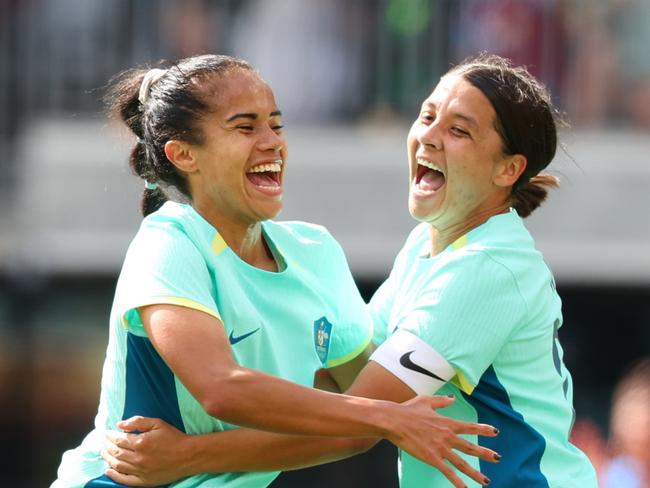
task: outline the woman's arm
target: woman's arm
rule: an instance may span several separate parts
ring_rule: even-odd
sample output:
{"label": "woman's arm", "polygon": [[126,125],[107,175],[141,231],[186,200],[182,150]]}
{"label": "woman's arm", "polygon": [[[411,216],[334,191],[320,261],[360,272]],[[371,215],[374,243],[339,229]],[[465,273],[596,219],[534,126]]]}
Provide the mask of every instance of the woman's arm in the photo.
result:
{"label": "woman's arm", "polygon": [[[171,305],[152,305],[140,309],[141,318],[152,344],[171,369],[210,415],[236,425],[284,433],[333,436],[402,438],[404,429],[397,425],[397,419],[411,417],[405,412],[410,409],[388,402],[333,394],[301,386],[255,370],[242,367],[234,361],[227,336],[220,321],[209,315],[193,309]],[[427,422],[427,416],[420,414],[418,421]]]}
{"label": "woman's arm", "polygon": [[[173,481],[194,474],[208,472],[277,470],[295,469],[340,459],[365,451],[376,443],[379,439],[350,438],[344,439],[288,436],[244,429],[198,436],[186,436],[169,425],[154,419],[135,418],[118,425],[125,430],[144,432],[140,434],[111,433],[104,456],[112,468],[106,473],[117,482],[138,486],[149,486]],[[486,478],[453,453],[452,448],[492,461],[497,459],[493,451],[477,446],[457,437],[459,433],[493,435],[495,430],[438,416],[434,413],[436,420],[431,432],[423,440],[436,458],[434,465],[443,471],[455,486],[464,486],[453,471],[442,460],[447,459],[458,468],[479,482],[484,482]],[[375,363],[370,363],[363,371],[348,393],[360,396],[389,399],[400,402],[414,397],[414,392],[389,372]],[[430,406],[441,408],[454,401],[446,397],[431,397],[431,403],[425,407],[431,413]]]}
{"label": "woman's arm", "polygon": [[[220,321],[200,311],[173,305],[154,305],[141,308],[140,314],[150,340],[161,356],[182,382],[210,415],[240,426],[283,433],[321,436],[386,438],[403,449],[426,462],[435,461],[428,446],[436,441],[433,434],[439,417],[433,411],[434,405],[430,397],[418,397],[401,405],[396,402],[329,393],[302,386],[252,369],[241,367],[234,361],[225,331]],[[479,430],[487,434],[493,429],[488,426],[481,426]]]}
{"label": "woman's arm", "polygon": [[110,467],[105,474],[118,483],[134,486],[156,486],[173,482],[195,474],[244,471],[268,471],[297,469],[338,460],[363,452],[375,444],[379,439],[321,437],[285,435],[243,428],[223,432],[200,435],[187,435],[162,420],[138,417],[119,423],[124,430],[141,432],[137,434],[112,431],[108,433],[106,445],[103,455]]}

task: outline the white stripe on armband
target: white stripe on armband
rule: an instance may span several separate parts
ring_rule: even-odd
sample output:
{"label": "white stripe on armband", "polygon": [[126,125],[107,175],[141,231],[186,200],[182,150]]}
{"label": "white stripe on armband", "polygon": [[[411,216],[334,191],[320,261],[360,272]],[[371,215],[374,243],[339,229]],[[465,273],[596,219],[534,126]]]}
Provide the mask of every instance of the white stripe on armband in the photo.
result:
{"label": "white stripe on armband", "polygon": [[433,394],[456,374],[453,368],[434,348],[412,333],[402,329],[398,329],[371,355],[370,360],[377,362],[405,383],[418,394]]}

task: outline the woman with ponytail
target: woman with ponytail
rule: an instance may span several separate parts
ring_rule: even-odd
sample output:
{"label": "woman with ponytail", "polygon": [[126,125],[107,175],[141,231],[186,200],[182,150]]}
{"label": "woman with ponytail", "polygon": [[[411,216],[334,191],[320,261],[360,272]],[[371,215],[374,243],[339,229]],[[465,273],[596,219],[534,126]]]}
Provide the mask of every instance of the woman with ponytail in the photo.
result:
{"label": "woman with ponytail", "polygon": [[[387,280],[374,295],[369,306],[374,324],[374,343],[379,346],[349,392],[404,400],[419,395],[446,394],[457,398],[443,413],[465,422],[486,422],[499,428],[500,436],[467,438],[502,455],[499,463],[491,464],[462,452],[458,457],[487,476],[483,481],[461,474],[455,478],[405,452],[401,453],[400,482],[401,488],[434,488],[448,485],[445,476],[456,486],[476,486],[489,480],[498,488],[596,488],[595,472],[586,456],[567,440],[573,423],[572,379],[563,362],[557,331],[562,324],[561,304],[552,274],[522,221],[546,199],[548,190],[558,185],[558,179],[542,172],[553,159],[557,145],[556,123],[548,92],[524,69],[496,56],[480,55],[451,68],[425,100],[406,140],[410,173],[409,211],[420,223],[408,237]],[[105,456],[121,470],[110,475],[125,483],[141,486],[158,479],[171,480],[188,473],[227,469],[236,465],[235,432],[191,438],[155,419],[135,419],[121,425],[127,430],[147,430],[146,446],[127,434],[112,435]],[[278,439],[271,435],[249,431],[245,441],[256,450],[260,465],[246,465],[247,469],[294,468],[322,461],[310,450],[308,441],[296,441],[297,452],[279,450],[275,464],[264,464]],[[320,445],[340,454],[351,446],[343,441],[338,445]],[[188,461],[178,461],[182,451]]]}
{"label": "woman with ponytail", "polygon": [[[478,481],[485,478],[461,459],[454,449],[495,461],[495,452],[463,440],[458,434],[495,436],[494,427],[440,417],[434,409],[451,405],[453,398],[405,395],[399,379],[388,372],[366,371],[360,377],[374,379],[373,388],[357,388],[357,397],[312,389],[316,371],[326,368],[330,385],[345,390],[369,356],[372,328],[369,313],[357,290],[339,245],[323,227],[299,222],[273,222],[281,209],[287,146],[282,129],[282,116],[269,86],[247,62],[226,56],[205,55],[186,59],[166,68],[125,72],[108,95],[110,106],[135,135],[136,141],[129,160],[134,173],[143,180],[142,224],[129,248],[118,281],[111,314],[109,342],[103,370],[100,403],[94,429],[77,448],[65,453],[53,488],[123,486],[110,478],[123,463],[105,463],[101,455],[105,435],[121,421],[137,416],[156,417],[199,440],[198,434],[225,431],[236,433],[230,445],[232,463],[215,475],[202,470],[173,486],[186,487],[266,487],[278,475],[277,458],[290,456],[322,462],[361,452],[383,437],[445,472],[458,487],[462,485],[446,461]],[[262,452],[247,439],[252,431],[240,427],[266,430],[274,445]],[[146,438],[146,433],[130,438],[139,446]],[[385,385],[398,384],[394,393],[382,392]],[[270,432],[302,435],[273,437]]]}
{"label": "woman with ponytail", "polygon": [[[554,278],[522,221],[545,201],[549,189],[558,186],[558,178],[543,172],[555,156],[558,132],[549,93],[525,68],[512,66],[506,59],[491,55],[479,55],[449,69],[423,104],[406,140],[410,173],[409,212],[420,224],[412,231],[397,258],[388,280],[380,287],[370,302],[378,347],[371,359],[401,378],[417,394],[455,394],[459,399],[444,412],[460,420],[492,423],[501,431],[497,438],[473,439],[503,455],[498,465],[463,456],[500,487],[597,488],[595,472],[587,457],[568,441],[574,418],[571,376],[564,365],[558,335],[563,319]],[[405,452],[401,457],[401,486],[424,488],[444,486],[445,481],[438,472]],[[416,371],[415,365],[429,364],[430,377]],[[475,484],[463,476],[469,487]]]}

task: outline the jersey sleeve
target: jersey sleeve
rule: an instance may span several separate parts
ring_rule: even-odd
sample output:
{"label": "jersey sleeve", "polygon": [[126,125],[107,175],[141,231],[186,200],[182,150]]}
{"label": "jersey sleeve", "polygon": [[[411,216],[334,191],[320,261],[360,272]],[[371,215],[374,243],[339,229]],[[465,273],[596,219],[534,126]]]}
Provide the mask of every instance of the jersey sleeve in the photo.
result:
{"label": "jersey sleeve", "polygon": [[329,350],[325,367],[329,368],[343,364],[353,359],[366,349],[371,341],[373,333],[373,326],[371,317],[366,304],[360,294],[352,275],[343,251],[338,243],[332,238],[332,269],[339,273],[336,282],[338,289],[336,294],[338,322],[332,327]]}
{"label": "jersey sleeve", "polygon": [[390,312],[392,308],[395,294],[395,287],[393,278],[391,274],[380,286],[373,295],[369,303],[368,308],[372,319],[374,330],[372,341],[376,346],[381,344],[387,339],[387,330],[390,319]]}
{"label": "jersey sleeve", "polygon": [[404,246],[397,255],[389,276],[374,293],[369,303],[369,308],[372,318],[374,327],[373,342],[377,346],[383,343],[388,337],[388,326],[391,320],[391,312],[393,308],[394,299],[399,289],[399,280],[400,270],[407,266],[408,256],[408,250],[410,243],[418,239],[427,226],[418,225],[409,233]]}
{"label": "jersey sleeve", "polygon": [[429,345],[438,355],[452,366],[456,374],[451,381],[467,393],[471,393],[504,344],[522,320],[526,310],[526,306],[513,275],[505,266],[492,260],[485,252],[475,252],[450,263],[430,281],[411,312],[404,315],[396,328],[409,332]]}
{"label": "jersey sleeve", "polygon": [[220,319],[219,313],[211,292],[214,287],[204,259],[199,250],[180,226],[167,223],[148,222],[144,224],[129,248],[118,283],[116,295],[120,317],[124,326],[137,335],[146,335],[137,308],[143,306],[157,304],[169,304],[182,306],[198,310]]}

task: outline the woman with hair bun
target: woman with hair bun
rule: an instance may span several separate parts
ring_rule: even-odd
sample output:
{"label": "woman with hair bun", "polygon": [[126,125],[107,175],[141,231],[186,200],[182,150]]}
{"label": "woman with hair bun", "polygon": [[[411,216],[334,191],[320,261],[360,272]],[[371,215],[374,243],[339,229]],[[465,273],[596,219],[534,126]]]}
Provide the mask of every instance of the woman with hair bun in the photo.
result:
{"label": "woman with hair bun", "polygon": [[[371,445],[367,439],[386,438],[425,461],[451,472],[446,460],[479,481],[485,478],[459,458],[452,448],[493,460],[496,453],[459,438],[458,434],[495,435],[494,427],[440,417],[434,410],[454,402],[451,398],[424,396],[411,399],[365,392],[364,398],[311,389],[317,371],[326,367],[334,385],[345,389],[368,358],[372,332],[371,318],[356,288],[341,248],[323,227],[299,222],[273,222],[281,209],[287,146],[282,129],[282,116],[270,88],[247,62],[227,56],[205,55],[186,59],[165,69],[127,71],[118,81],[108,97],[111,107],[138,138],[129,160],[134,173],[145,181],[142,208],[145,218],[127,253],[118,282],[111,314],[109,343],[103,370],[100,403],[94,429],[78,448],[65,453],[52,488],[76,487],[101,488],[121,485],[104,474],[109,467],[124,467],[118,463],[106,464],[101,455],[105,434],[119,422],[136,415],[160,418],[188,435],[241,430],[239,426],[305,436],[325,436],[313,447],[308,441],[297,449],[303,457],[345,443],[342,453],[318,457],[321,461],[359,452]],[[247,469],[242,464],[261,461],[254,448],[238,452],[239,463],[218,474],[199,473],[173,485],[181,487],[268,486],[279,472],[270,467]],[[186,203],[167,200],[173,189]],[[148,432],[130,439],[143,446]],[[283,454],[281,446],[266,456]]]}
{"label": "woman with hair bun", "polygon": [[[507,60],[493,55],[480,55],[450,69],[424,102],[408,136],[407,145],[410,172],[409,211],[421,223],[410,234],[388,278],[372,298],[370,305],[378,348],[371,358],[409,384],[415,394],[455,394],[459,399],[443,412],[459,420],[487,422],[500,429],[499,437],[473,440],[502,454],[499,464],[488,464],[466,457],[467,461],[479,469],[498,487],[596,488],[595,471],[586,456],[568,441],[574,418],[571,377],[563,363],[558,331],[562,323],[561,303],[552,274],[522,221],[544,202],[549,188],[559,185],[556,177],[543,173],[557,151],[557,130],[549,93],[525,68],[512,66]],[[445,485],[439,474],[405,452],[401,458],[402,487],[435,487]],[[427,375],[416,367],[427,364]]]}

